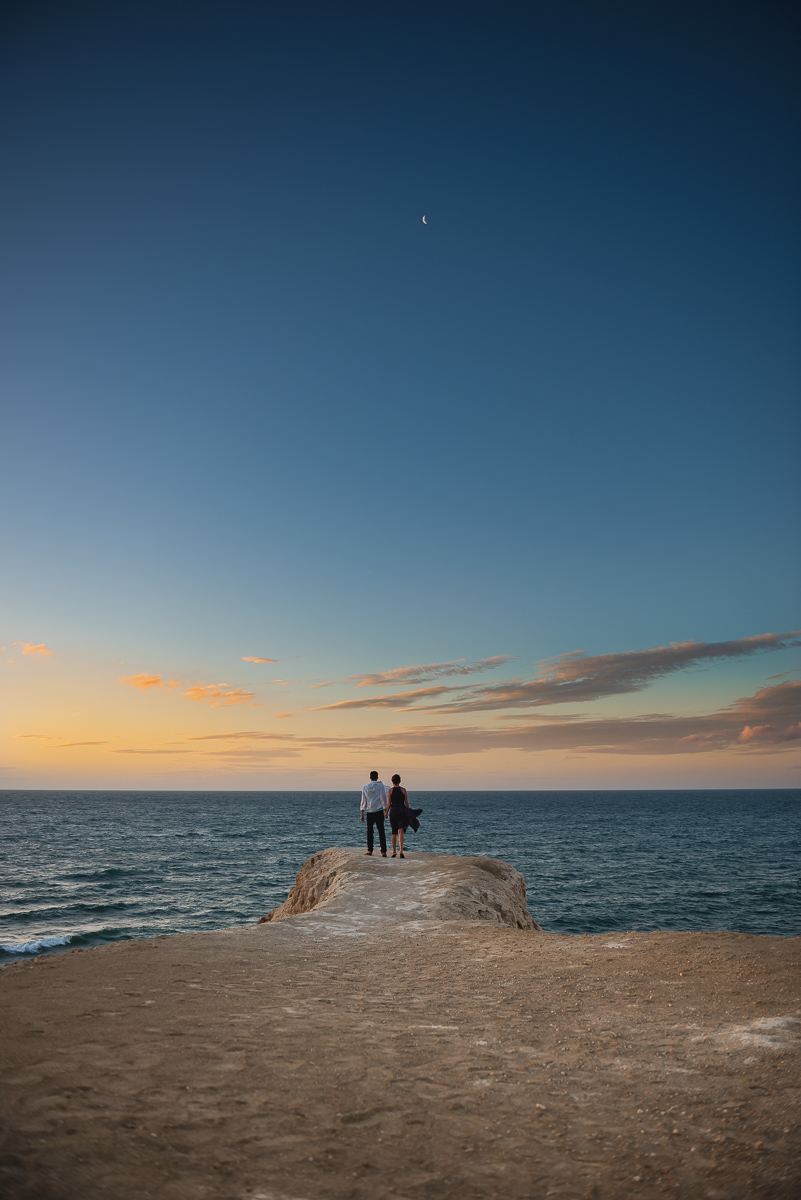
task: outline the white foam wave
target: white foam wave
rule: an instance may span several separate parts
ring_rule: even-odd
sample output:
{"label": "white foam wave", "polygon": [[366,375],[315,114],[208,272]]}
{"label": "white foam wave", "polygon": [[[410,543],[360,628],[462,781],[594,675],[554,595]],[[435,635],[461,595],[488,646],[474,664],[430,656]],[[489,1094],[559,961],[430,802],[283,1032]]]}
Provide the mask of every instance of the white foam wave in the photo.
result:
{"label": "white foam wave", "polygon": [[10,954],[36,954],[45,949],[56,946],[69,944],[72,939],[71,935],[49,937],[18,944],[0,944],[0,950]]}

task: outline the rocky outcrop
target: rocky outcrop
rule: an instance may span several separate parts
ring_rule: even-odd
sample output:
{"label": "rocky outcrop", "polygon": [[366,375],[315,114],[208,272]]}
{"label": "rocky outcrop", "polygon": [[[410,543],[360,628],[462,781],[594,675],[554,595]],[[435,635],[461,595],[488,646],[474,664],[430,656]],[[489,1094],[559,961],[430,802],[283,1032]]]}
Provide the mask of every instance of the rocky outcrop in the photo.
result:
{"label": "rocky outcrop", "polygon": [[540,930],[527,909],[525,883],[521,874],[509,864],[495,858],[413,853],[403,861],[366,857],[362,851],[331,847],[309,858],[301,869],[285,903],[261,918],[260,923],[275,921],[322,909],[329,915],[355,921],[380,920],[487,920],[518,929]]}
{"label": "rocky outcrop", "polygon": [[331,848],[320,852],[307,859],[296,876],[295,882],[285,902],[258,920],[260,924],[308,912],[329,901],[343,889],[345,876],[344,867],[353,856],[351,852]]}
{"label": "rocky outcrop", "polygon": [[481,919],[495,921],[513,928],[539,930],[540,926],[532,918],[527,907],[525,881],[520,872],[502,860],[486,857],[471,857],[447,856],[445,878],[441,884],[432,915],[443,920]]}

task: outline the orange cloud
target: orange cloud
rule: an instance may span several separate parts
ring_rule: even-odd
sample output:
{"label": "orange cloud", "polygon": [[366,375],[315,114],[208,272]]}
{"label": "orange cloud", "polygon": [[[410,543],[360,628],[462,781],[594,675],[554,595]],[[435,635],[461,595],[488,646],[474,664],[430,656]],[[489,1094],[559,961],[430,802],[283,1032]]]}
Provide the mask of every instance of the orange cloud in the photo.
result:
{"label": "orange cloud", "polygon": [[296,714],[289,712],[283,712],[275,714],[275,719],[292,718]]}
{"label": "orange cloud", "polygon": [[738,743],[747,744],[753,741],[771,745],[775,745],[797,740],[801,740],[801,722],[795,726],[791,725],[784,730],[780,730],[771,725],[745,726],[737,738]]}
{"label": "orange cloud", "polygon": [[163,680],[160,675],[149,675],[145,673],[125,677],[119,677],[118,681],[121,683],[126,683],[133,687],[146,691],[152,688],[163,688],[169,692],[180,686],[180,681],[176,680]]}
{"label": "orange cloud", "polygon": [[245,692],[241,687],[233,688],[224,683],[218,684],[206,684],[202,682],[194,684],[184,693],[184,697],[196,701],[204,701],[210,703],[214,707],[219,707],[239,704],[252,703],[255,699],[256,694],[251,692]]}
{"label": "orange cloud", "polygon": [[27,642],[17,642],[13,643],[20,648],[23,655],[46,656],[51,656],[54,652],[47,648],[45,644],[34,644]]}
{"label": "orange cloud", "polygon": [[242,661],[260,664],[269,663],[274,663],[280,661],[271,658],[251,656],[242,656]]}
{"label": "orange cloud", "polygon": [[51,748],[68,748],[73,747],[94,746],[107,744],[107,741],[81,741],[83,742],[63,743]]}

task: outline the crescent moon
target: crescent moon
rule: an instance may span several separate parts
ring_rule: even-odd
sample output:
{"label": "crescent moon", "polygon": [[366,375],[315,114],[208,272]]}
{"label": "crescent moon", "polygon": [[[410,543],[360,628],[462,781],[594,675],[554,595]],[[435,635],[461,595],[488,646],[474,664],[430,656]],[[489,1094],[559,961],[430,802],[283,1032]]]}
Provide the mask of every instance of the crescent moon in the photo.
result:
{"label": "crescent moon", "polygon": [[427,224],[426,218],[425,215],[423,215],[422,220],[423,223]]}

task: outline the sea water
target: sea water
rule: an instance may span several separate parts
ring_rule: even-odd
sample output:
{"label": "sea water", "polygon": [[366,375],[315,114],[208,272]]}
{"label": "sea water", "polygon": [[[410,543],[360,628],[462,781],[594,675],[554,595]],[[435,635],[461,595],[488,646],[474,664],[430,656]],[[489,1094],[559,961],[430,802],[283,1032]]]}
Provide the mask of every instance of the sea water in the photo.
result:
{"label": "sea water", "polygon": [[[359,789],[349,792],[0,792],[0,964],[75,946],[93,946],[116,940],[252,924],[285,898],[304,859],[326,846],[363,844],[366,826],[359,823]],[[573,933],[630,930],[732,930],[760,934],[801,934],[801,791],[462,792],[411,792],[411,804],[424,809],[418,834],[408,834],[407,849],[500,857],[525,875],[530,913],[546,930]]]}

